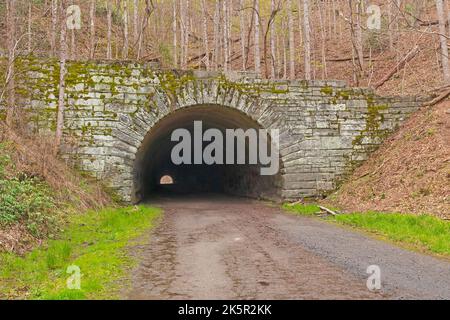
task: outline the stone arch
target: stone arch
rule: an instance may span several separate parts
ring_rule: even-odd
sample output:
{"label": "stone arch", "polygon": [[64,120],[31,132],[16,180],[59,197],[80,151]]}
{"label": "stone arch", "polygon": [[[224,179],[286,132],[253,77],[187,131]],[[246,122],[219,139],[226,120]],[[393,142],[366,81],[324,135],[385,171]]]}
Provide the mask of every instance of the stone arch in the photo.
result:
{"label": "stone arch", "polygon": [[170,162],[170,150],[176,143],[170,141],[170,135],[173,130],[183,128],[192,132],[193,121],[201,120],[205,130],[209,128],[219,129],[223,132],[227,129],[262,129],[262,126],[249,117],[244,113],[228,107],[213,105],[195,105],[178,109],[160,120],[155,126],[150,129],[137,151],[133,169],[133,184],[132,201],[137,202],[143,200],[158,186],[157,180],[163,174],[172,175],[177,183],[173,188],[179,193],[196,191],[197,192],[225,192],[243,196],[270,198],[277,198],[281,197],[280,186],[280,174],[273,176],[260,176],[259,166],[242,165],[236,166],[215,165],[211,166],[203,165],[193,165],[175,166]]}
{"label": "stone arch", "polygon": [[[219,120],[221,112],[229,118],[221,124],[269,129],[276,128],[280,129],[280,148],[281,156],[289,144],[288,133],[282,115],[266,101],[262,101],[258,98],[246,94],[232,88],[228,89],[221,88],[217,80],[196,80],[188,83],[179,89],[175,101],[163,90],[155,90],[150,105],[155,106],[149,109],[141,108],[132,115],[128,114],[119,115],[119,125],[114,130],[114,135],[117,139],[116,145],[118,161],[122,163],[121,169],[116,173],[112,167],[109,172],[114,175],[113,179],[120,181],[118,191],[124,199],[135,202],[141,200],[140,187],[136,182],[142,179],[136,169],[142,159],[142,155],[149,151],[142,151],[150,144],[149,139],[168,119],[179,113],[189,114],[191,110],[196,110],[198,116],[200,109],[206,114],[210,112],[220,113],[215,117]],[[280,159],[280,172],[275,183],[278,192],[275,197],[281,196],[283,170],[282,165],[284,160]],[[262,193],[246,194],[253,196],[271,197]],[[230,119],[234,116],[240,119],[235,124]],[[213,121],[209,117],[207,121]],[[246,181],[247,185],[252,182]]]}

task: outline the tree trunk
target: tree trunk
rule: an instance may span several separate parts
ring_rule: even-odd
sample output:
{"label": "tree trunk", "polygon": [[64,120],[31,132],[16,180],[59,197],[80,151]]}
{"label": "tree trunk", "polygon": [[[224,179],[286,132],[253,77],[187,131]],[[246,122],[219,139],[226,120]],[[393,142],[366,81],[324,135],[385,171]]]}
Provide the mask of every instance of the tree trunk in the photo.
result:
{"label": "tree trunk", "polygon": [[138,40],[139,34],[139,16],[138,12],[139,8],[139,0],[134,0],[133,5],[133,31],[134,43],[137,43],[139,39]]}
{"label": "tree trunk", "polygon": [[126,59],[128,58],[129,48],[129,34],[128,29],[129,31],[128,24],[128,17],[129,15],[128,10],[128,6],[127,1],[129,0],[124,0],[123,2],[124,14],[124,18],[123,16],[124,22],[124,28],[123,33],[124,31],[123,37],[124,35],[123,46],[122,56],[125,60]]}
{"label": "tree trunk", "polygon": [[214,23],[214,66],[215,70],[218,70],[219,66],[219,52],[220,48],[219,43],[219,29],[220,9],[220,1],[216,0],[215,6]]}
{"label": "tree trunk", "polygon": [[57,153],[61,145],[62,138],[64,125],[65,101],[65,84],[66,66],[67,52],[66,29],[67,31],[65,8],[65,0],[60,0],[61,6],[60,5],[61,10],[60,29],[60,58],[59,56],[60,64],[59,94],[58,101],[58,107],[57,116],[56,131],[55,154]]}
{"label": "tree trunk", "polygon": [[281,58],[281,51],[280,46],[281,48],[280,41],[280,37],[279,33],[276,33],[276,58],[275,58],[277,62],[275,65],[276,65],[276,71],[275,69],[276,77],[276,78],[280,77],[281,73],[281,65],[282,67]]}
{"label": "tree trunk", "polygon": [[[287,67],[288,63],[287,52],[287,45],[286,36],[284,32],[282,34],[282,38],[283,56],[283,79],[286,79],[287,77]],[[282,30],[285,30],[286,25],[283,21],[282,26]]]}
{"label": "tree trunk", "polygon": [[356,51],[357,49],[358,58],[361,70],[361,72],[364,68],[364,60],[363,56],[364,56],[363,48],[362,27],[361,21],[363,12],[363,5],[362,0],[357,0],[356,24],[356,40],[357,46]]}
{"label": "tree trunk", "polygon": [[32,2],[29,3],[28,12],[28,23],[27,28],[28,38],[27,49],[28,54],[31,54],[32,50]]}
{"label": "tree trunk", "polygon": [[74,29],[70,29],[71,37],[70,53],[69,55],[70,59],[75,60],[76,58],[76,38],[75,31]]}
{"label": "tree trunk", "polygon": [[394,41],[392,31],[393,18],[392,15],[392,8],[393,4],[391,0],[388,5],[388,14],[387,12],[388,18],[388,27],[387,27],[389,43],[389,49],[392,50],[394,49]]}
{"label": "tree trunk", "polygon": [[336,11],[336,0],[332,0],[332,11],[333,27],[333,32],[335,36],[338,34],[337,26]]}
{"label": "tree trunk", "polygon": [[190,4],[189,0],[185,0],[186,2],[186,7],[185,5],[186,10],[185,12],[186,16],[185,23],[186,21],[185,32],[185,47],[184,54],[185,66],[186,70],[188,68],[189,50],[190,37],[191,31],[190,33],[190,28],[192,24],[190,22]]}
{"label": "tree trunk", "polygon": [[[270,29],[270,37],[271,57],[271,77],[272,79],[276,78],[275,69],[276,71],[275,51],[276,51],[275,44],[275,22],[274,20],[271,24]],[[275,0],[271,0],[271,12],[274,12],[276,9],[275,4]]]}
{"label": "tree trunk", "polygon": [[[231,59],[232,51],[232,43],[233,45],[232,36],[232,20],[233,4],[233,0],[227,0],[228,5],[226,13],[227,21],[227,27],[228,47],[228,55],[229,59]],[[229,62],[229,68],[232,69],[232,65],[230,63],[232,62]]]}
{"label": "tree trunk", "polygon": [[254,0],[254,29],[255,27],[254,34],[254,57],[255,71],[259,76],[261,73],[261,63],[260,42],[260,26],[259,5],[259,0]]}
{"label": "tree trunk", "polygon": [[54,58],[56,55],[56,37],[58,18],[58,0],[52,0],[51,7],[51,14],[52,22],[51,27],[50,42],[51,50],[51,54]]}
{"label": "tree trunk", "polygon": [[245,1],[244,0],[240,0],[239,6],[240,6],[239,14],[240,24],[240,29],[239,27],[240,33],[241,54],[242,56],[242,70],[245,71],[246,69],[246,58],[245,60],[246,52],[246,37],[245,32],[246,34],[245,25],[246,27],[244,7],[245,3]]}
{"label": "tree trunk", "polygon": [[174,65],[176,69],[178,66],[178,57],[177,32],[178,17],[177,14],[177,0],[173,0],[173,19],[172,23],[173,43],[173,55]]}
{"label": "tree trunk", "polygon": [[450,72],[449,65],[448,48],[446,34],[447,36],[446,29],[446,20],[444,12],[443,0],[436,0],[436,5],[439,22],[439,30],[440,36],[439,34],[441,49],[441,57],[444,80],[446,84],[450,83]]}
{"label": "tree trunk", "polygon": [[8,126],[12,126],[14,124],[16,103],[15,98],[15,62],[16,30],[16,23],[15,19],[16,15],[16,5],[15,0],[7,0],[6,4],[7,20],[7,36],[8,58],[8,67],[6,79],[7,108],[6,122]]}
{"label": "tree trunk", "polygon": [[150,0],[146,0],[145,3],[145,12],[144,16],[138,35],[137,60],[140,60],[142,51],[143,44],[145,39],[146,31],[149,23],[149,19],[152,13],[154,12],[155,8],[154,2]]}
{"label": "tree trunk", "polygon": [[304,56],[305,72],[305,79],[307,80],[311,80],[311,36],[310,31],[309,10],[309,0],[303,0],[304,10],[304,18],[303,16],[304,24],[304,48],[305,52]]}
{"label": "tree trunk", "polygon": [[303,7],[302,1],[304,0],[298,0],[298,23],[299,39],[299,43],[298,47],[301,48],[303,47],[303,14],[302,5]]}
{"label": "tree trunk", "polygon": [[294,34],[294,30],[293,7],[292,0],[288,0],[288,21],[289,43],[289,78],[293,80],[296,76],[295,69],[295,45]]}
{"label": "tree trunk", "polygon": [[96,5],[95,0],[91,0],[90,3],[90,59],[94,59],[95,55],[95,47],[96,43],[95,36],[95,15]]}
{"label": "tree trunk", "polygon": [[181,38],[181,67],[182,69],[186,69],[187,65],[187,45],[186,47],[187,42],[188,32],[187,28],[186,5],[186,0],[181,0],[180,9],[181,30],[180,31],[181,35],[180,40]]}
{"label": "tree trunk", "polygon": [[205,53],[205,62],[206,70],[210,71],[210,53],[209,49],[208,32],[208,24],[207,13],[206,0],[201,0],[202,13],[203,27],[203,41]]}
{"label": "tree trunk", "polygon": [[327,71],[326,50],[326,39],[325,30],[324,15],[323,8],[321,3],[318,3],[319,13],[319,17],[321,36],[321,46],[322,66],[322,79],[326,79],[328,75]]}
{"label": "tree trunk", "polygon": [[227,5],[228,7],[228,2],[227,0],[223,0],[223,5],[222,9],[223,13],[223,42],[223,55],[224,61],[223,65],[225,73],[227,70],[228,72],[229,52],[229,44],[228,29],[229,31],[228,25],[229,21],[228,20],[228,16],[227,12],[228,10]]}
{"label": "tree trunk", "polygon": [[110,1],[108,1],[106,2],[107,10],[107,59],[112,59],[112,47],[111,43],[112,31],[112,9],[111,7],[112,5]]}

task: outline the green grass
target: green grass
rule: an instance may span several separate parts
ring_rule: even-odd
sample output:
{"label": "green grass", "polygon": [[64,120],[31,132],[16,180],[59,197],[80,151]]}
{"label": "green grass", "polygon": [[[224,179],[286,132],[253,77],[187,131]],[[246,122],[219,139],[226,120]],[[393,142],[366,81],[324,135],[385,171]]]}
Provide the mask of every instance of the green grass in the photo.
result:
{"label": "green grass", "polygon": [[[0,298],[57,299],[103,299],[116,298],[119,290],[124,284],[128,269],[133,266],[134,261],[126,251],[127,246],[137,243],[137,239],[155,224],[156,220],[160,214],[160,210],[155,208],[141,206],[116,209],[106,209],[99,212],[92,212],[82,215],[74,215],[70,217],[70,222],[58,240],[51,240],[44,246],[33,251],[22,257],[12,254],[0,253]],[[78,266],[81,271],[81,290],[69,290],[66,285],[67,279],[71,276],[66,271],[70,265]]]}
{"label": "green grass", "polygon": [[437,254],[450,256],[450,222],[445,221],[429,215],[420,215],[398,214],[369,212],[367,213],[359,213],[338,215],[332,219],[338,223],[355,227],[383,236],[390,240],[402,243]]}
{"label": "green grass", "polygon": [[319,207],[317,205],[313,204],[297,204],[293,205],[289,204],[283,204],[283,209],[284,209],[292,213],[299,215],[312,216],[316,214],[321,211]]}
{"label": "green grass", "polygon": [[[420,251],[425,251],[444,256],[450,256],[450,222],[428,215],[414,215],[408,214],[386,213],[368,212],[366,213],[358,213],[342,214],[326,218],[326,220],[353,227],[382,237],[387,239]],[[295,205],[291,206],[284,204],[283,208],[296,214],[311,216],[320,211],[318,207],[314,205]]]}

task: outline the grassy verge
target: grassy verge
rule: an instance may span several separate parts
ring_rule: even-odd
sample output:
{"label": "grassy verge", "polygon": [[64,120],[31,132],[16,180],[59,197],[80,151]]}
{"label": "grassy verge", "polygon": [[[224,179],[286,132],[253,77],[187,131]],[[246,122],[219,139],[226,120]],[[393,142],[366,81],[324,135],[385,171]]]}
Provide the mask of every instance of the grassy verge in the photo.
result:
{"label": "grassy verge", "polygon": [[294,205],[290,204],[283,204],[283,209],[290,212],[295,214],[309,216],[313,216],[320,212],[320,208],[317,205],[313,204],[296,204]]}
{"label": "grassy verge", "polygon": [[[92,212],[82,215],[71,215],[69,224],[58,240],[50,240],[46,245],[34,250],[23,257],[12,254],[0,254],[0,298],[57,299],[101,299],[116,298],[119,290],[123,285],[123,280],[126,276],[126,271],[132,266],[134,262],[124,249],[135,242],[143,233],[154,225],[156,219],[160,214],[160,209],[141,206],[116,209],[105,209],[99,212]],[[71,275],[67,273],[67,268],[72,265],[79,267],[81,272],[81,290],[67,290],[67,280]]]}
{"label": "grassy verge", "polygon": [[[443,256],[450,257],[450,222],[428,215],[418,215],[368,212],[366,213],[360,213],[342,214],[337,216],[326,218],[326,220],[353,227],[368,232],[421,251],[425,251]],[[292,206],[286,205],[282,206],[288,210],[296,214],[310,216],[319,210],[314,211],[314,207],[319,208],[313,205],[302,205],[301,204]]]}

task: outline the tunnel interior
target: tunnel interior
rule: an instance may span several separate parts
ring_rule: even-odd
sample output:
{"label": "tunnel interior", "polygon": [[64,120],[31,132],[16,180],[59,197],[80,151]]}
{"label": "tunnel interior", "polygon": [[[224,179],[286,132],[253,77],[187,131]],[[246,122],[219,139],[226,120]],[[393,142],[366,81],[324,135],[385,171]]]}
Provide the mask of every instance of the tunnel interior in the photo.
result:
{"label": "tunnel interior", "polygon": [[[225,106],[197,106],[181,109],[174,112],[162,119],[149,131],[137,153],[134,168],[134,182],[133,201],[137,203],[150,199],[154,195],[162,193],[175,195],[179,194],[200,193],[223,193],[246,197],[276,200],[280,198],[280,186],[281,180],[280,173],[273,175],[261,175],[259,164],[236,164],[237,160],[232,164],[174,164],[171,157],[172,150],[180,141],[172,141],[171,137],[174,130],[182,128],[188,130],[194,141],[194,121],[201,121],[203,132],[211,128],[220,130],[223,134],[225,139],[225,129],[260,129],[259,125],[248,116],[237,110],[226,107]],[[224,140],[222,154],[226,154],[226,144]],[[202,147],[206,146],[211,142],[203,142]],[[248,160],[248,148],[246,152]],[[246,145],[248,147],[248,139]]]}

